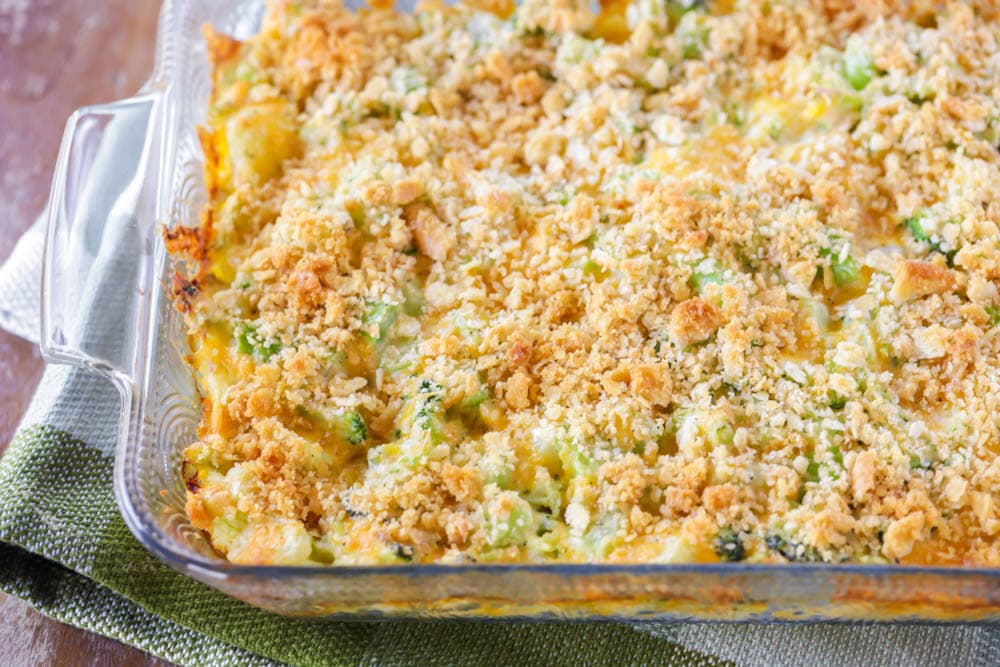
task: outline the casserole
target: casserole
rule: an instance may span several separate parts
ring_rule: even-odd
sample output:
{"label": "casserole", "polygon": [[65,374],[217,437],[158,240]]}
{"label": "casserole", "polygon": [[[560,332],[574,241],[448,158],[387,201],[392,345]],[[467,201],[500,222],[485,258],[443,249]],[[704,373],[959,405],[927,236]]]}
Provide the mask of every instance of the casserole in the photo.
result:
{"label": "casserole", "polygon": [[[253,32],[261,8],[255,4],[179,2],[164,7],[157,72],[140,97],[114,105],[84,110],[71,120],[54,183],[44,285],[44,349],[48,358],[87,365],[111,377],[123,395],[123,418],[116,465],[116,493],[127,523],[142,543],[170,565],[232,595],[271,610],[297,614],[394,614],[615,616],[629,618],[939,618],[989,619],[996,615],[997,592],[993,570],[805,565],[792,567],[760,565],[418,565],[336,568],[239,566],[222,561],[184,517],[179,451],[192,440],[200,412],[195,385],[182,357],[186,354],[181,324],[163,291],[163,281],[176,270],[161,244],[155,223],[193,225],[204,196],[200,176],[201,157],[194,132],[206,105],[208,76],[197,26],[208,20],[222,31],[244,36]],[[119,329],[123,338],[106,345],[107,337],[79,330],[79,298],[67,279],[86,274],[90,257],[72,244],[91,227],[105,225],[100,252],[120,254],[122,267],[113,285],[130,306],[130,318],[105,324]],[[123,183],[101,184],[84,176],[94,151],[127,149],[135,156],[135,177]],[[83,188],[108,188],[107,220],[97,211],[77,211],[73,205]],[[137,145],[114,144],[114,127],[130,127],[145,139]]]}

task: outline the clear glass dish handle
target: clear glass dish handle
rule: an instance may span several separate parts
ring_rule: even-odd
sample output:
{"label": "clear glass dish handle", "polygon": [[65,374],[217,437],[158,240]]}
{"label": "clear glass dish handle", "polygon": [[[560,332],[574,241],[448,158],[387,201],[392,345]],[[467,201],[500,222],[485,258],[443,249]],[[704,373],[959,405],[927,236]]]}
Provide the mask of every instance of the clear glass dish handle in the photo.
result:
{"label": "clear glass dish handle", "polygon": [[155,92],[108,104],[81,108],[70,117],[62,141],[50,195],[42,277],[41,320],[41,351],[47,361],[88,367],[118,379],[135,378],[136,351],[144,310],[141,306],[150,287],[148,281],[157,223],[159,144],[155,139],[162,94]]}

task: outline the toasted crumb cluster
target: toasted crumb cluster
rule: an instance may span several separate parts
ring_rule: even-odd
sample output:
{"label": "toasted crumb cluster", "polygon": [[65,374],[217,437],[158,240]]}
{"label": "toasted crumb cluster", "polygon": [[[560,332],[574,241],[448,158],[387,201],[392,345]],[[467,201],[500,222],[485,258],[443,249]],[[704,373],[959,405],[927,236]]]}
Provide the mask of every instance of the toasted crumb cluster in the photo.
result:
{"label": "toasted crumb cluster", "polygon": [[199,272],[175,279],[178,308],[185,310],[206,409],[199,440],[185,451],[189,517],[234,562],[259,563],[828,561],[1000,565],[1000,21],[996,2],[842,2],[838,0],[615,1],[595,15],[584,0],[530,0],[450,6],[424,1],[411,16],[379,6],[353,13],[336,2],[272,0],[260,34],[244,44],[208,31],[215,87],[203,138],[210,203],[201,229],[169,232],[168,247],[198,262]]}

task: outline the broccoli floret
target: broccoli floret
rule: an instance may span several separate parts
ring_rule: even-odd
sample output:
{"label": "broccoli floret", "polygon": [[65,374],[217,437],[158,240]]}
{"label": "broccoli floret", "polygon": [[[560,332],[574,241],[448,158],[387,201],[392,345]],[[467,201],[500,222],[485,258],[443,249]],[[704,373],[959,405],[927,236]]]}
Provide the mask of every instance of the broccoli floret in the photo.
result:
{"label": "broccoli floret", "polygon": [[731,425],[725,422],[721,422],[716,424],[713,430],[707,434],[707,438],[710,443],[717,446],[728,446],[733,444],[735,433]]}
{"label": "broccoli floret", "polygon": [[842,452],[839,447],[835,446],[830,449],[833,459],[835,463],[842,467],[844,466],[843,456]]}
{"label": "broccoli floret", "polygon": [[412,562],[415,552],[413,545],[406,545],[398,543],[393,544],[393,554],[399,559],[405,562]]}
{"label": "broccoli floret", "polygon": [[869,54],[856,48],[848,47],[844,54],[844,74],[846,79],[855,90],[863,90],[878,73]]}
{"label": "broccoli floret", "polygon": [[707,285],[712,283],[719,284],[724,283],[721,270],[713,271],[700,271],[696,270],[691,276],[688,281],[688,286],[692,288],[696,293],[701,294]]}
{"label": "broccoli floret", "polygon": [[719,532],[715,540],[715,549],[716,553],[721,559],[732,562],[740,561],[744,559],[745,555],[745,548],[739,534],[730,528],[723,528]]}
{"label": "broccoli floret", "polygon": [[471,411],[477,409],[479,406],[490,398],[490,392],[484,387],[480,387],[477,391],[465,397],[460,404],[461,409],[465,411]]}
{"label": "broccoli floret", "polygon": [[919,213],[907,219],[904,223],[911,233],[916,241],[927,244],[932,252],[936,252],[945,256],[946,262],[949,266],[953,266],[954,258],[956,254],[956,250],[945,250],[939,241],[934,240],[932,236],[927,233],[922,224],[923,214]]}
{"label": "broccoli floret", "polygon": [[670,417],[670,430],[675,433],[679,431],[687,418],[691,416],[692,410],[685,408],[676,408]]}
{"label": "broccoli floret", "polygon": [[[400,305],[389,303],[375,303],[364,317],[362,322],[363,326],[361,334],[373,344],[378,344],[384,342],[389,330],[399,317]],[[377,333],[372,332],[377,329]]]}
{"label": "broccoli floret", "polygon": [[417,317],[422,314],[425,304],[424,298],[420,288],[415,282],[408,280],[403,285],[403,293],[404,297],[403,310],[409,316]]}
{"label": "broccoli floret", "polygon": [[905,224],[912,234],[916,241],[930,243],[931,239],[924,229],[921,221],[923,217],[919,214],[905,220]]}
{"label": "broccoli floret", "polygon": [[703,9],[706,4],[704,0],[668,0],[666,3],[666,12],[672,23],[676,25],[684,14],[693,11]]}
{"label": "broccoli floret", "polygon": [[806,481],[813,482],[819,482],[819,476],[820,464],[811,456],[809,455],[807,468],[804,477]]}
{"label": "broccoli floret", "polygon": [[929,470],[933,468],[938,458],[938,451],[935,444],[932,443],[922,448],[920,452],[910,452],[910,470]]}
{"label": "broccoli floret", "polygon": [[831,263],[831,268],[836,285],[841,286],[847,285],[856,281],[860,276],[860,267],[857,261],[851,256],[847,255],[842,261],[838,257],[834,257]]}
{"label": "broccoli floret", "polygon": [[279,340],[273,339],[264,339],[254,326],[244,322],[238,322],[234,329],[238,353],[250,355],[263,362],[267,362],[283,348]]}
{"label": "broccoli floret", "polygon": [[[830,258],[830,266],[834,281],[837,286],[843,286],[848,285],[856,281],[860,276],[860,266],[855,258],[841,249],[837,250],[833,248],[823,248],[819,250],[819,256]],[[818,269],[817,276],[822,275]]]}
{"label": "broccoli floret", "polygon": [[345,441],[352,445],[361,445],[367,438],[367,427],[364,419],[360,413],[356,411],[344,412],[336,418],[335,427],[337,435]]}
{"label": "broccoli floret", "polygon": [[682,58],[687,60],[699,58],[707,46],[709,31],[704,28],[696,28],[696,29],[682,32],[678,34],[681,44],[682,54]]}
{"label": "broccoli floret", "polygon": [[608,276],[609,272],[600,264],[591,258],[586,258],[581,264],[581,268],[584,274],[591,276],[598,280],[602,280]]}
{"label": "broccoli floret", "polygon": [[795,543],[775,534],[771,534],[766,539],[766,543],[769,549],[778,553],[790,562],[816,562],[822,560],[814,547]]}
{"label": "broccoli floret", "polygon": [[440,441],[444,436],[444,417],[441,405],[443,387],[432,379],[425,379],[420,382],[414,399],[413,423],[415,427],[429,432],[434,441]]}
{"label": "broccoli floret", "polygon": [[438,383],[430,379],[423,379],[418,388],[418,393],[427,394],[437,394],[441,392],[442,388]]}

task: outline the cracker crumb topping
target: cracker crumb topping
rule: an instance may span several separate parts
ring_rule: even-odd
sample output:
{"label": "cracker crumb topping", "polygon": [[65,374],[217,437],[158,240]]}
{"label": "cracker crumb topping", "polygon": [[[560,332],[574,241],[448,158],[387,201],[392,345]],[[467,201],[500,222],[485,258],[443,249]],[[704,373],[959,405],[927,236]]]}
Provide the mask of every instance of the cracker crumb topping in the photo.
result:
{"label": "cracker crumb topping", "polygon": [[210,201],[201,228],[168,231],[168,250],[194,260],[195,275],[179,275],[171,287],[188,324],[205,410],[198,438],[184,453],[189,517],[235,563],[260,563],[828,561],[1000,565],[1000,117],[1000,22],[992,2],[911,3],[767,0],[607,3],[598,15],[580,0],[482,1],[451,6],[427,0],[410,16],[378,4],[354,13],[335,0],[271,1],[260,34],[243,43],[207,30],[215,86],[202,136]]}

